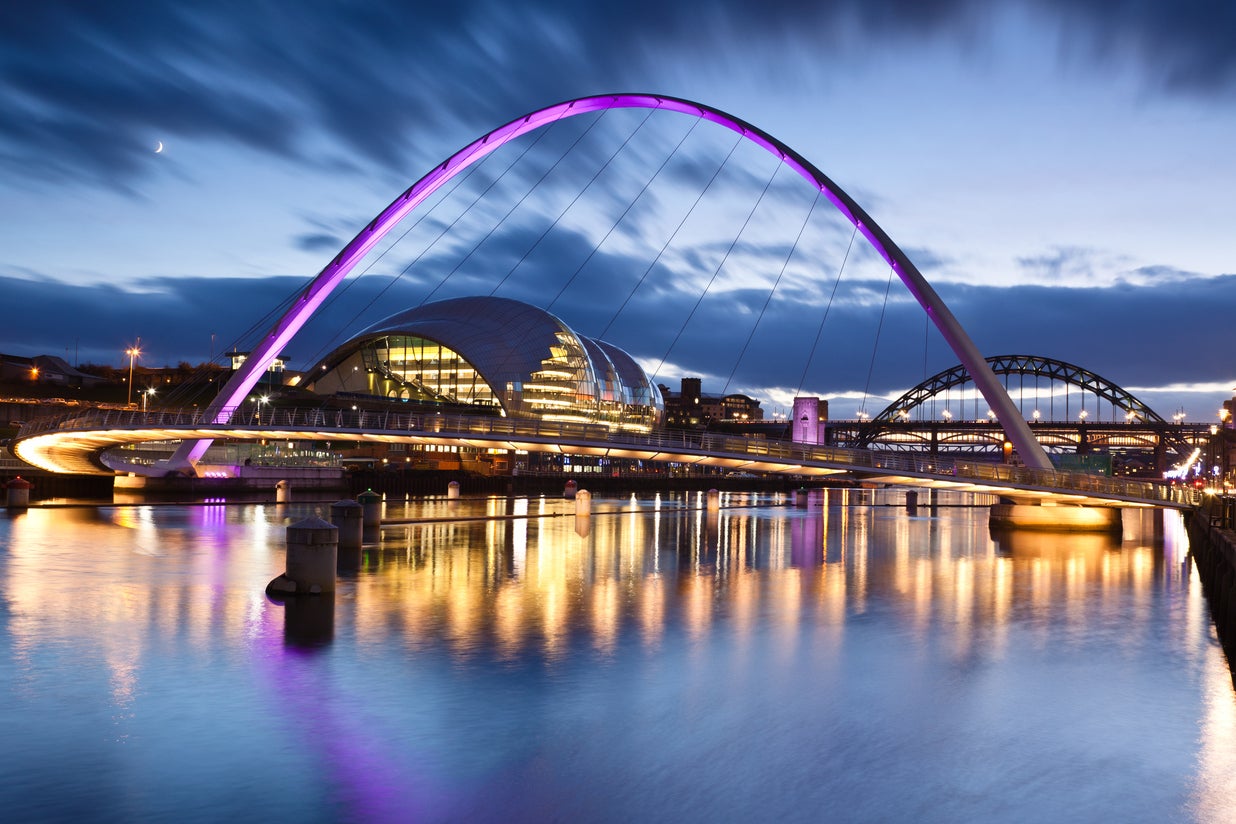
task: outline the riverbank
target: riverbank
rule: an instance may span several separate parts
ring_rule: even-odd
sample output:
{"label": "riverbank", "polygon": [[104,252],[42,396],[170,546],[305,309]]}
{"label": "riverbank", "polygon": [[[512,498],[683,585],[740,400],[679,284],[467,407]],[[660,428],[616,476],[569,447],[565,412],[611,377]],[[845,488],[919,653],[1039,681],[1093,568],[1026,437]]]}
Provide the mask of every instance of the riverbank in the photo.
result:
{"label": "riverbank", "polygon": [[1233,682],[1236,686],[1236,499],[1207,495],[1200,506],[1186,517],[1190,544],[1190,552],[1196,563],[1218,636],[1233,671]]}

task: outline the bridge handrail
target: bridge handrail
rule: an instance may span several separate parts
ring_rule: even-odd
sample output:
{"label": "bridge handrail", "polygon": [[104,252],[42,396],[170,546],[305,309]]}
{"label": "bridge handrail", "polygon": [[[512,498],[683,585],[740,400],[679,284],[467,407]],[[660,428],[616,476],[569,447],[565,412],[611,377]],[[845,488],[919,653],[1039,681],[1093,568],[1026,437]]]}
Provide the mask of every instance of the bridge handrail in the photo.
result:
{"label": "bridge handrail", "polygon": [[766,460],[828,464],[963,483],[972,480],[1110,496],[1120,499],[1191,505],[1201,496],[1194,489],[1153,481],[1120,479],[1075,472],[818,445],[691,430],[667,430],[642,433],[614,431],[603,425],[492,416],[313,407],[270,408],[258,406],[240,408],[242,423],[212,424],[200,409],[128,410],[105,409],[59,414],[27,421],[17,435],[18,440],[52,431],[76,431],[101,429],[196,428],[207,436],[226,435],[227,429],[284,428],[290,431],[370,431],[390,433],[412,433],[442,438],[494,437],[603,444],[609,447],[708,454],[738,461],[755,462]]}

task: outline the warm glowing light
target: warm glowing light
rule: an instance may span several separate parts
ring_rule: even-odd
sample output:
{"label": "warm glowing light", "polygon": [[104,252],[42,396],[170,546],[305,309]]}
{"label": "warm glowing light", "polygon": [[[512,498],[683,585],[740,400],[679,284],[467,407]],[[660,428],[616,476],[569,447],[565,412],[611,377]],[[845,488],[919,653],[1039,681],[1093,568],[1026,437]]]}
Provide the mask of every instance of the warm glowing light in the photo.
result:
{"label": "warm glowing light", "polygon": [[130,361],[128,385],[128,396],[127,405],[132,405],[132,397],[133,379],[135,359],[141,355],[140,344],[140,337],[138,337],[134,345],[125,350],[125,354],[128,355]]}

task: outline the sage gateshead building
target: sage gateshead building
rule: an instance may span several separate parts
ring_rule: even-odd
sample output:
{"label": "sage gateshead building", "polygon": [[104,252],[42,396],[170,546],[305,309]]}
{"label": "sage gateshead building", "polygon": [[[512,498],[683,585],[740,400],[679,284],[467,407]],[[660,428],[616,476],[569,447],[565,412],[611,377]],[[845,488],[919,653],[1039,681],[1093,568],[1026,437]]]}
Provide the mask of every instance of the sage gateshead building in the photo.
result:
{"label": "sage gateshead building", "polygon": [[509,417],[603,425],[614,430],[646,432],[661,424],[665,406],[659,389],[629,354],[612,344],[580,335],[551,313],[520,301],[494,297],[464,297],[426,304],[388,317],[373,325],[333,351],[307,374],[302,385],[319,395],[357,395],[491,413]]}

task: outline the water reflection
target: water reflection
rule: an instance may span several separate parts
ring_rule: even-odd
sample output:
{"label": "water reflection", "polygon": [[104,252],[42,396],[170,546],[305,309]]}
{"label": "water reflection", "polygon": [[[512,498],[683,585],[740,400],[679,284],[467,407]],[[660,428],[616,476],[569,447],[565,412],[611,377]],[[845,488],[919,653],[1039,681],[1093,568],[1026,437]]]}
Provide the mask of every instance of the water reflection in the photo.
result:
{"label": "water reflection", "polygon": [[329,644],[334,634],[335,593],[312,595],[293,595],[273,600],[284,608],[284,640],[287,647],[303,649],[316,649]]}
{"label": "water reflection", "polygon": [[[885,797],[887,817],[951,818],[1054,817],[1077,809],[978,776],[1037,769],[1048,783],[1067,772],[1101,775],[1096,792],[1116,816],[1221,818],[1236,800],[1226,776],[1236,764],[1231,679],[1214,638],[1178,516],[1149,510],[1126,512],[1124,536],[988,533],[985,511],[959,495],[908,514],[898,498],[845,492],[816,498],[802,509],[767,496],[724,494],[720,512],[708,512],[701,496],[598,499],[584,529],[568,502],[540,497],[387,502],[388,523],[343,571],[336,596],[268,602],[263,586],[282,569],[285,524],[319,511],[305,504],[36,509],[0,522],[10,726],[34,742],[28,759],[0,755],[0,771],[15,788],[58,770],[64,741],[79,737],[106,715],[111,743],[141,741],[136,749],[95,753],[144,781],[163,774],[143,753],[155,742],[193,738],[216,771],[236,758],[229,737],[244,743],[252,775],[301,787],[333,786],[320,818],[390,812],[415,802],[432,818],[529,818],[542,802],[589,819],[779,817],[815,821],[831,803]],[[739,786],[694,769],[720,753],[752,782]],[[610,775],[645,763],[640,795],[614,795]],[[323,738],[296,733],[300,756],[286,764],[287,734],[308,719]],[[1160,783],[1139,781],[1140,759],[1153,747]],[[880,791],[888,770],[901,774],[896,800]],[[10,790],[18,809],[40,810],[25,790]],[[267,810],[255,790],[227,802]],[[158,802],[146,797],[134,818],[158,812]],[[371,778],[347,777],[358,762],[370,765]],[[780,803],[786,777],[799,808]],[[56,710],[64,693],[74,694],[73,713]],[[1054,793],[1077,802],[1078,793],[1053,783]],[[202,765],[170,757],[186,774]]]}

